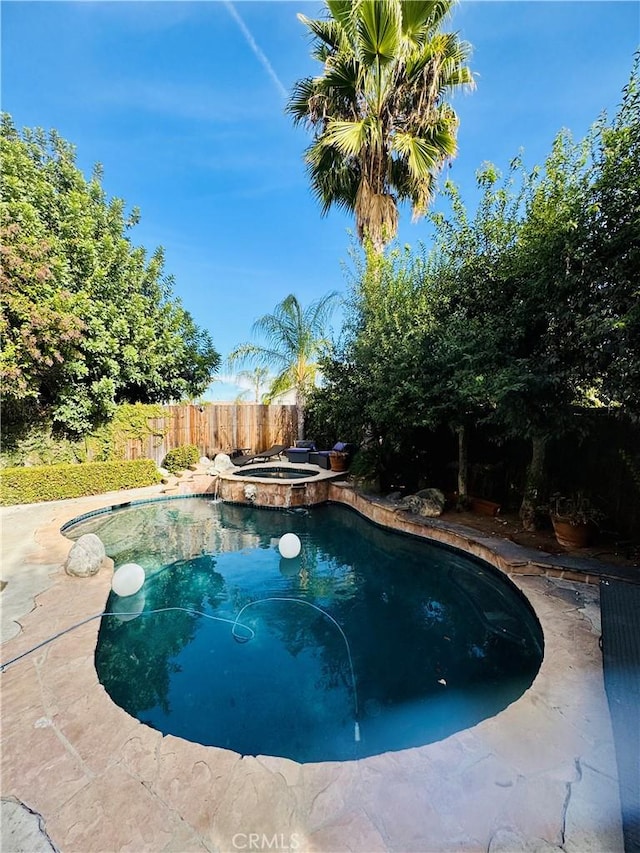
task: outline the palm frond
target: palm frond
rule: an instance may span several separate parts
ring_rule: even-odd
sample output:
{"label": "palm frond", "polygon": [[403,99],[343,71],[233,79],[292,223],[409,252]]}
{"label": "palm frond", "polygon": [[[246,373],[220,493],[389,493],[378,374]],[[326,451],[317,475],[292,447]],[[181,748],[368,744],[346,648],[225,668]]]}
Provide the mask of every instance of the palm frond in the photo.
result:
{"label": "palm frond", "polygon": [[456,132],[458,121],[457,117],[455,113],[442,121],[438,121],[434,126],[428,136],[429,144],[440,153],[441,159],[451,158],[455,156],[457,152],[457,139]]}
{"label": "palm frond", "polygon": [[325,0],[326,6],[330,15],[336,22],[342,30],[345,40],[352,45],[354,40],[354,25],[357,8],[363,0]]}
{"label": "palm frond", "polygon": [[396,190],[399,200],[411,202],[412,209],[412,220],[416,221],[424,215],[434,197],[436,185],[435,174],[439,169],[440,164],[424,177],[418,180],[409,168],[407,158],[394,158],[390,170],[390,181]]}
{"label": "palm frond", "polygon": [[313,144],[307,151],[306,157],[312,190],[321,206],[322,215],[326,215],[331,207],[335,205],[348,211],[353,211],[355,200],[360,178],[359,168],[354,160],[345,158],[342,154],[335,149],[324,145],[319,142]]}
{"label": "palm frond", "polygon": [[291,368],[289,368],[275,377],[270,386],[266,396],[269,403],[276,397],[295,389],[296,385],[295,378],[292,374]]}
{"label": "palm frond", "polygon": [[452,89],[461,87],[465,87],[469,89],[475,89],[476,85],[475,79],[471,69],[465,66],[459,67],[452,63],[450,68],[447,69],[443,83],[446,89]]}
{"label": "palm frond", "polygon": [[310,100],[316,93],[316,89],[313,78],[307,77],[299,80],[295,83],[285,109],[293,118],[294,124],[298,124],[310,121]]}
{"label": "palm frond", "polygon": [[383,64],[391,62],[400,52],[402,41],[402,31],[400,5],[396,0],[363,0],[358,9],[357,14],[358,51],[359,57],[364,64],[370,66],[377,62]]}
{"label": "palm frond", "polygon": [[424,216],[435,195],[436,189],[436,180],[434,174],[430,174],[427,178],[411,186],[408,195],[412,205],[412,221],[415,222]]}
{"label": "palm frond", "polygon": [[317,346],[318,342],[323,347],[327,345],[327,339],[323,338],[328,321],[341,299],[341,294],[337,291],[331,291],[308,306],[304,313],[303,317],[305,326],[310,330]]}
{"label": "palm frond", "polygon": [[442,151],[429,140],[404,132],[397,133],[394,139],[394,149],[407,157],[408,167],[414,179],[420,180],[428,177],[441,158]]}
{"label": "palm frond", "polygon": [[325,89],[345,95],[347,95],[354,100],[356,96],[359,77],[359,67],[355,58],[341,55],[333,58],[328,62],[323,80]]}
{"label": "palm frond", "polygon": [[253,335],[265,337],[269,351],[278,354],[281,358],[293,351],[296,345],[296,327],[291,317],[282,316],[282,312],[277,310],[282,304],[276,309],[277,313],[264,315],[254,322],[252,328]]}
{"label": "palm frond", "polygon": [[267,367],[275,364],[284,362],[284,355],[276,349],[266,347],[253,343],[245,343],[238,346],[227,358],[227,363],[232,370],[239,364],[253,364],[257,366],[263,366]]}
{"label": "palm frond", "polygon": [[232,369],[239,364],[253,359],[259,349],[256,344],[250,343],[244,343],[239,345],[231,351],[227,357],[227,364],[231,370]]}
{"label": "palm frond", "polygon": [[402,30],[405,37],[414,47],[423,44],[433,30],[439,26],[454,4],[452,0],[400,0],[402,19]]}
{"label": "palm frond", "polygon": [[330,121],[321,139],[321,145],[335,148],[343,154],[349,156],[354,156],[360,153],[369,140],[371,133],[371,119],[366,119],[359,121]]}
{"label": "palm frond", "polygon": [[395,198],[390,194],[376,193],[367,179],[362,177],[356,198],[355,209],[357,231],[360,239],[369,238],[378,250],[393,238],[397,230],[398,212]]}
{"label": "palm frond", "polygon": [[333,51],[337,51],[344,42],[344,31],[336,19],[311,19],[302,13],[298,13],[296,18],[310,30],[313,35]]}

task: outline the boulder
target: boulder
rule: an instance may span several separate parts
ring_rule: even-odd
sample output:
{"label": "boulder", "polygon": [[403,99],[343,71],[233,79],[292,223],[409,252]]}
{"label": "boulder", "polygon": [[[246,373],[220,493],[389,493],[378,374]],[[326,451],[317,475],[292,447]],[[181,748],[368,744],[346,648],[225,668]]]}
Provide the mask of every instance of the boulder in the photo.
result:
{"label": "boulder", "polygon": [[67,574],[78,577],[88,577],[96,574],[100,568],[106,556],[104,545],[96,534],[90,533],[81,535],[71,548],[64,567]]}
{"label": "boulder", "polygon": [[217,471],[222,472],[229,469],[234,467],[233,463],[228,455],[223,453],[220,453],[215,456],[212,467]]}
{"label": "boulder", "polygon": [[425,517],[436,517],[442,514],[445,504],[445,496],[439,489],[429,488],[420,491],[412,495],[407,496],[400,501],[400,508],[404,509]]}
{"label": "boulder", "polygon": [[55,849],[50,840],[44,828],[45,822],[41,815],[32,811],[19,802],[3,798],[0,805],[1,817],[3,849],[10,850],[28,850],[34,853],[54,853]]}

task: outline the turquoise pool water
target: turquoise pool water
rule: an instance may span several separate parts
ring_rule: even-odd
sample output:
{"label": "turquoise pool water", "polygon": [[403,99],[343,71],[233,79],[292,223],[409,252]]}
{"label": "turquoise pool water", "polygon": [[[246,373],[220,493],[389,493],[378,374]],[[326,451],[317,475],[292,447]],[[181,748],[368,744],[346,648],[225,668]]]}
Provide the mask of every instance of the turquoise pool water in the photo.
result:
{"label": "turquoise pool water", "polygon": [[[126,600],[111,594],[106,609],[127,615],[103,617],[95,657],[98,676],[115,703],[149,726],[192,741],[228,748],[243,754],[284,756],[301,762],[351,759],[430,743],[492,716],[519,697],[533,681],[543,656],[541,628],[527,603],[509,581],[483,563],[458,552],[378,528],[345,507],[326,505],[300,512],[269,511],[194,498],[146,504],[99,516],[75,526],[67,535],[97,532],[117,565],[134,560],[144,566],[147,578],[141,593]],[[285,532],[294,532],[302,539],[302,553],[295,561],[282,559],[276,541]],[[232,624],[243,607],[255,602],[241,613],[235,639]],[[184,608],[160,613],[149,612],[169,607]]]}

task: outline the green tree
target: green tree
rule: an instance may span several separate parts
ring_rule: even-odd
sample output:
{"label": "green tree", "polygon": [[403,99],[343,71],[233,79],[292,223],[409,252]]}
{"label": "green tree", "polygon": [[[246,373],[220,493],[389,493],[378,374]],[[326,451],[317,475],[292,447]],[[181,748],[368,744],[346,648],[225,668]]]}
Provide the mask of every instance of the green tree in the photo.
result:
{"label": "green tree", "polygon": [[605,402],[633,415],[640,410],[640,322],[637,274],[640,248],[640,90],[637,61],[618,113],[610,124],[603,116],[583,141],[575,143],[567,131],[559,133],[543,168],[525,169],[517,156],[503,179],[495,167],[486,163],[477,174],[481,198],[474,213],[469,213],[456,187],[450,181],[444,186],[450,209],[430,216],[436,231],[430,253],[392,252],[389,258],[368,259],[358,268],[349,315],[349,337],[344,350],[322,369],[327,383],[314,395],[311,416],[370,443],[368,455],[384,484],[393,482],[400,458],[410,458],[416,467],[429,464],[423,453],[425,431],[447,422],[460,435],[460,473],[464,474],[464,434],[469,423],[488,423],[498,439],[515,438],[530,442],[531,456],[524,483],[521,516],[526,527],[536,526],[536,508],[544,501],[548,478],[546,458],[549,441],[578,428],[578,411]]}
{"label": "green tree", "polygon": [[252,329],[254,334],[263,337],[265,343],[244,343],[235,348],[228,358],[230,363],[251,362],[258,366],[273,368],[277,372],[267,395],[268,400],[292,390],[295,394],[298,416],[298,438],[304,438],[304,421],[307,398],[318,377],[318,359],[330,346],[327,327],[332,312],[336,305],[338,293],[331,292],[304,309],[295,295],[290,294],[277,305],[273,313],[263,315],[254,322]]}
{"label": "green tree", "polygon": [[522,511],[525,524],[533,525],[535,507],[541,500],[545,477],[544,454],[548,439],[572,427],[575,404],[588,404],[586,391],[593,383],[584,356],[584,341],[581,334],[589,292],[588,282],[575,271],[582,231],[575,224],[588,188],[587,144],[575,145],[567,134],[560,134],[542,174],[537,168],[528,174],[517,157],[503,181],[497,169],[488,163],[477,174],[481,197],[474,215],[469,214],[456,187],[449,181],[445,188],[450,204],[450,214],[432,214],[436,232],[430,253],[393,252],[389,258],[368,259],[359,269],[351,310],[352,338],[341,363],[326,368],[327,389],[343,419],[350,412],[360,423],[359,435],[372,437],[370,455],[384,484],[392,482],[400,458],[411,458],[415,464],[429,464],[422,451],[426,432],[446,423],[459,435],[459,492],[464,497],[466,489],[466,437],[468,426],[479,421],[495,424],[501,436],[528,439],[533,447]]}
{"label": "green tree", "polygon": [[359,240],[370,239],[379,254],[397,232],[398,202],[407,201],[412,205],[414,219],[424,216],[434,192],[435,178],[445,162],[456,154],[457,115],[445,98],[461,86],[473,86],[473,77],[467,63],[471,48],[454,33],[445,33],[440,30],[454,4],[453,0],[354,0],[326,0],[327,19],[312,19],[298,15],[314,38],[313,58],[324,64],[321,76],[304,78],[295,83],[287,108],[295,123],[303,123],[313,130],[314,139],[305,156],[312,188],[326,214],[333,204],[354,212]]}
{"label": "green tree", "polygon": [[531,460],[527,471],[521,514],[525,526],[535,526],[535,510],[543,498],[547,477],[545,458],[549,440],[576,428],[576,409],[609,403],[632,415],[640,410],[640,294],[637,273],[640,262],[640,84],[637,58],[620,108],[611,123],[602,115],[582,142],[574,142],[567,130],[558,134],[543,169],[523,173],[517,159],[512,165],[520,174],[519,191],[514,188],[513,175],[499,188],[494,167],[484,171],[485,192],[473,222],[469,223],[460,198],[453,200],[455,226],[447,232],[446,222],[438,221],[440,237],[445,235],[454,272],[452,321],[457,315],[471,345],[466,361],[484,385],[490,419],[506,436],[527,438],[531,443]]}
{"label": "green tree", "polygon": [[135,209],[126,217],[122,199],[108,199],[100,182],[101,169],[97,166],[88,182],[75,164],[75,149],[54,131],[15,129],[8,114],[3,116],[0,139],[3,167],[0,225],[2,232],[2,285],[0,329],[4,338],[1,365],[4,384],[4,431],[22,431],[29,422],[48,420],[57,430],[78,435],[111,418],[119,402],[161,402],[203,392],[220,360],[208,333],[199,329],[172,293],[172,279],[164,274],[163,250],[157,249],[149,259],[144,249],[132,246],[127,232],[140,218]]}
{"label": "green tree", "polygon": [[543,499],[546,480],[545,455],[549,440],[573,428],[575,405],[588,405],[586,390],[593,383],[585,362],[581,328],[588,303],[588,283],[579,275],[581,230],[578,225],[589,182],[588,141],[576,145],[566,131],[558,135],[543,171],[526,172],[517,157],[503,182],[497,170],[488,164],[477,176],[483,193],[474,218],[469,217],[455,187],[448,185],[452,218],[436,217],[440,238],[440,249],[448,258],[448,297],[444,304],[450,316],[448,324],[458,341],[459,363],[458,382],[475,385],[483,405],[482,419],[498,426],[501,436],[531,441],[531,458],[527,472],[521,514],[525,527],[535,527],[535,510]]}
{"label": "green tree", "polygon": [[312,395],[310,416],[315,434],[325,441],[342,435],[362,446],[354,469],[368,480],[375,480],[382,489],[398,484],[414,485],[429,463],[427,439],[431,430],[451,417],[455,403],[451,374],[456,360],[449,361],[450,351],[443,344],[441,321],[435,311],[439,300],[440,280],[432,258],[423,252],[414,255],[408,247],[380,257],[370,247],[361,258],[356,257],[349,312],[347,338],[341,351],[321,365],[325,383]]}
{"label": "green tree", "polygon": [[617,406],[637,417],[640,413],[640,249],[640,51],[636,56],[628,85],[624,88],[622,102],[613,120],[609,124],[603,119],[596,123],[594,130],[593,177],[589,194],[583,207],[583,262],[581,272],[591,283],[589,296],[591,321],[583,327],[586,357],[596,362],[593,369],[600,377],[596,390],[603,402]]}

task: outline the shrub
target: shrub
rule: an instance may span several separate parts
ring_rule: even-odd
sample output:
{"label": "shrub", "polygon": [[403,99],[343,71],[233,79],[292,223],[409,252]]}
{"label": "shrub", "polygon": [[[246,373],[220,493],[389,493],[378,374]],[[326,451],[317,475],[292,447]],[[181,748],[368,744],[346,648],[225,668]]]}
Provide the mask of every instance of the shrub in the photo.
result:
{"label": "shrub", "polygon": [[158,446],[166,433],[166,411],[160,404],[125,403],[118,406],[111,420],[96,429],[86,437],[91,459],[98,461],[106,461],[126,458],[128,444],[135,440],[139,456],[144,456],[145,446],[149,437],[153,437],[154,448]]}
{"label": "shrub", "polygon": [[75,464],[87,461],[86,446],[84,440],[73,441],[69,439],[52,437],[50,425],[38,425],[28,430],[24,430],[18,435],[5,428],[3,423],[2,446],[0,454],[0,468],[8,468],[24,466],[49,465],[68,463]]}
{"label": "shrub", "polygon": [[159,445],[167,431],[166,424],[169,418],[166,410],[159,404],[124,404],[118,406],[111,420],[76,441],[52,434],[52,423],[40,421],[26,431],[22,426],[19,430],[8,428],[3,422],[2,447],[0,454],[0,467],[17,467],[21,465],[45,465],[94,461],[124,460],[127,455],[127,446],[135,442],[138,457],[144,457],[148,440],[152,436],[154,448]]}
{"label": "shrub", "polygon": [[154,462],[148,459],[139,460],[10,468],[0,471],[1,498],[2,506],[72,498],[118,490],[142,487],[155,484],[160,481],[160,475]]}
{"label": "shrub", "polygon": [[172,449],[168,452],[163,462],[163,467],[174,474],[187,469],[198,462],[200,455],[198,448],[194,445],[186,445]]}

